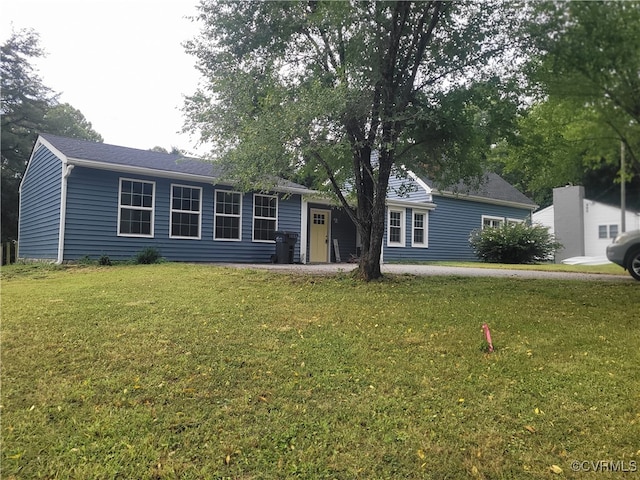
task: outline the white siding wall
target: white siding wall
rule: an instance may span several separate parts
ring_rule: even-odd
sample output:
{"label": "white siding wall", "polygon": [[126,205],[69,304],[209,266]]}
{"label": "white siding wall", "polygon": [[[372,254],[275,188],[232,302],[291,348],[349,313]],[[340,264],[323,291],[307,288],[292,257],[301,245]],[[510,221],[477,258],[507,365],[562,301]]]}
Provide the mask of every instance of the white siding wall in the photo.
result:
{"label": "white siding wall", "polygon": [[532,222],[548,227],[551,234],[554,234],[554,206],[552,205],[541,210],[537,211],[532,214]]}
{"label": "white siding wall", "polygon": [[[621,212],[620,208],[584,199],[583,203],[584,213],[585,245],[585,256],[602,256],[606,255],[606,246],[614,240],[609,235],[605,238],[599,238],[599,226],[606,226],[608,234],[612,224],[616,226],[619,233],[621,233]],[[626,231],[640,229],[640,216],[635,212],[626,212]]]}

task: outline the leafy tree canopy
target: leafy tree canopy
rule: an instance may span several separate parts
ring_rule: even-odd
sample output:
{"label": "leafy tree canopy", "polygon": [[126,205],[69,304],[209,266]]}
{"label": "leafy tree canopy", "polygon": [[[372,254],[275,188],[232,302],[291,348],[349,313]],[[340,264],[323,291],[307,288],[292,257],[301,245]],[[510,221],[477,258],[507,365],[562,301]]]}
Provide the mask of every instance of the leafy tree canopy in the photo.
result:
{"label": "leafy tree canopy", "polygon": [[511,179],[542,205],[550,203],[552,188],[569,183],[585,184],[589,198],[607,197],[620,178],[620,144],[624,143],[627,163],[626,180],[636,190],[636,198],[631,197],[629,203],[640,207],[640,162],[638,156],[640,149],[640,2],[599,1],[595,2],[546,2],[538,5],[541,21],[536,36],[541,53],[531,65],[531,77],[536,88],[534,105],[519,122],[519,135],[495,150],[494,157]]}
{"label": "leafy tree canopy", "polygon": [[17,239],[18,197],[18,189],[38,133],[49,133],[97,141],[102,141],[102,137],[96,132],[80,111],[67,104],[59,103],[57,94],[43,84],[33,67],[30,61],[45,55],[39,44],[38,34],[31,30],[23,30],[13,33],[1,48],[1,62],[0,66],[1,84],[1,137],[2,225],[2,242]]}
{"label": "leafy tree canopy", "polygon": [[[520,62],[515,40],[524,15],[508,2],[460,2],[438,1],[416,2],[231,2],[203,0],[199,6],[202,35],[187,44],[187,50],[196,57],[204,80],[202,88],[187,99],[184,110],[188,119],[184,129],[199,132],[203,140],[214,144],[213,158],[228,165],[231,178],[246,188],[268,188],[272,175],[308,179],[315,188],[330,190],[337,197],[358,228],[362,242],[360,273],[366,280],[379,277],[386,194],[390,175],[402,164],[449,183],[478,176],[488,143],[514,117],[513,90],[505,87]],[[355,195],[355,205],[343,194],[348,189]],[[372,152],[378,153],[372,163]]]}

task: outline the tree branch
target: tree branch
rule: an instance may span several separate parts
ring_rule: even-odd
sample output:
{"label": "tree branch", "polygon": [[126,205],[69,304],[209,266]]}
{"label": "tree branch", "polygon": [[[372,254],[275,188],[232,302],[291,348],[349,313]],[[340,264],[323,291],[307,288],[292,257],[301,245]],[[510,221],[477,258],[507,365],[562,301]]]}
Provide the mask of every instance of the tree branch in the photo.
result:
{"label": "tree branch", "polygon": [[356,225],[359,223],[357,216],[354,209],[350,205],[344,196],[340,187],[335,177],[331,168],[328,164],[317,151],[313,151],[312,155],[324,169],[335,193],[342,205],[348,213],[349,217],[353,220]]}

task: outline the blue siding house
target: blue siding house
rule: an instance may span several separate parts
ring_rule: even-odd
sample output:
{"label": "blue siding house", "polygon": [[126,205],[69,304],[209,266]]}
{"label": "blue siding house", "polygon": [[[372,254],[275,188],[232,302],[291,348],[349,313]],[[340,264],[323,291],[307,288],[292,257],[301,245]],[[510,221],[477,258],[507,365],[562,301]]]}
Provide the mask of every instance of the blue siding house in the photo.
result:
{"label": "blue siding house", "polygon": [[383,257],[385,262],[401,261],[476,260],[468,242],[470,234],[475,230],[517,222],[530,221],[532,212],[537,205],[495,173],[487,173],[476,186],[458,184],[449,189],[440,189],[429,179],[419,177],[407,170],[401,175],[391,177],[387,203],[386,231],[383,246]]}
{"label": "blue siding house", "polygon": [[[298,235],[293,254],[293,262],[310,263],[346,261],[358,255],[359,243],[356,228],[343,210],[317,192],[284,180],[271,192],[242,192],[223,182],[213,164],[176,155],[42,134],[36,142],[20,188],[19,258],[64,262],[107,255],[113,260],[127,260],[146,247],[155,246],[166,260],[197,262],[270,262],[275,254],[275,231],[288,231]],[[460,193],[439,191],[427,180],[418,178],[410,172],[407,179],[393,181],[389,192],[383,261],[451,260],[474,259],[467,242],[471,231],[484,226],[527,219],[536,205],[499,177],[491,173],[481,187]],[[401,188],[400,181],[409,187]]]}

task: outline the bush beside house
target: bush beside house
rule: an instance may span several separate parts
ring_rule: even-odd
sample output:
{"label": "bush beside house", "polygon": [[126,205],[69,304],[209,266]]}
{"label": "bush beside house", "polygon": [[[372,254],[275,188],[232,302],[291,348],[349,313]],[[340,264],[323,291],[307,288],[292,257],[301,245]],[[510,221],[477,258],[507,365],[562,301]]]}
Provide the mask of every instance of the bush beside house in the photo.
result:
{"label": "bush beside house", "polygon": [[501,226],[474,231],[470,236],[469,243],[474,253],[480,260],[491,263],[524,264],[542,262],[550,259],[557,249],[561,248],[561,244],[557,242],[547,227],[522,223],[506,223]]}

